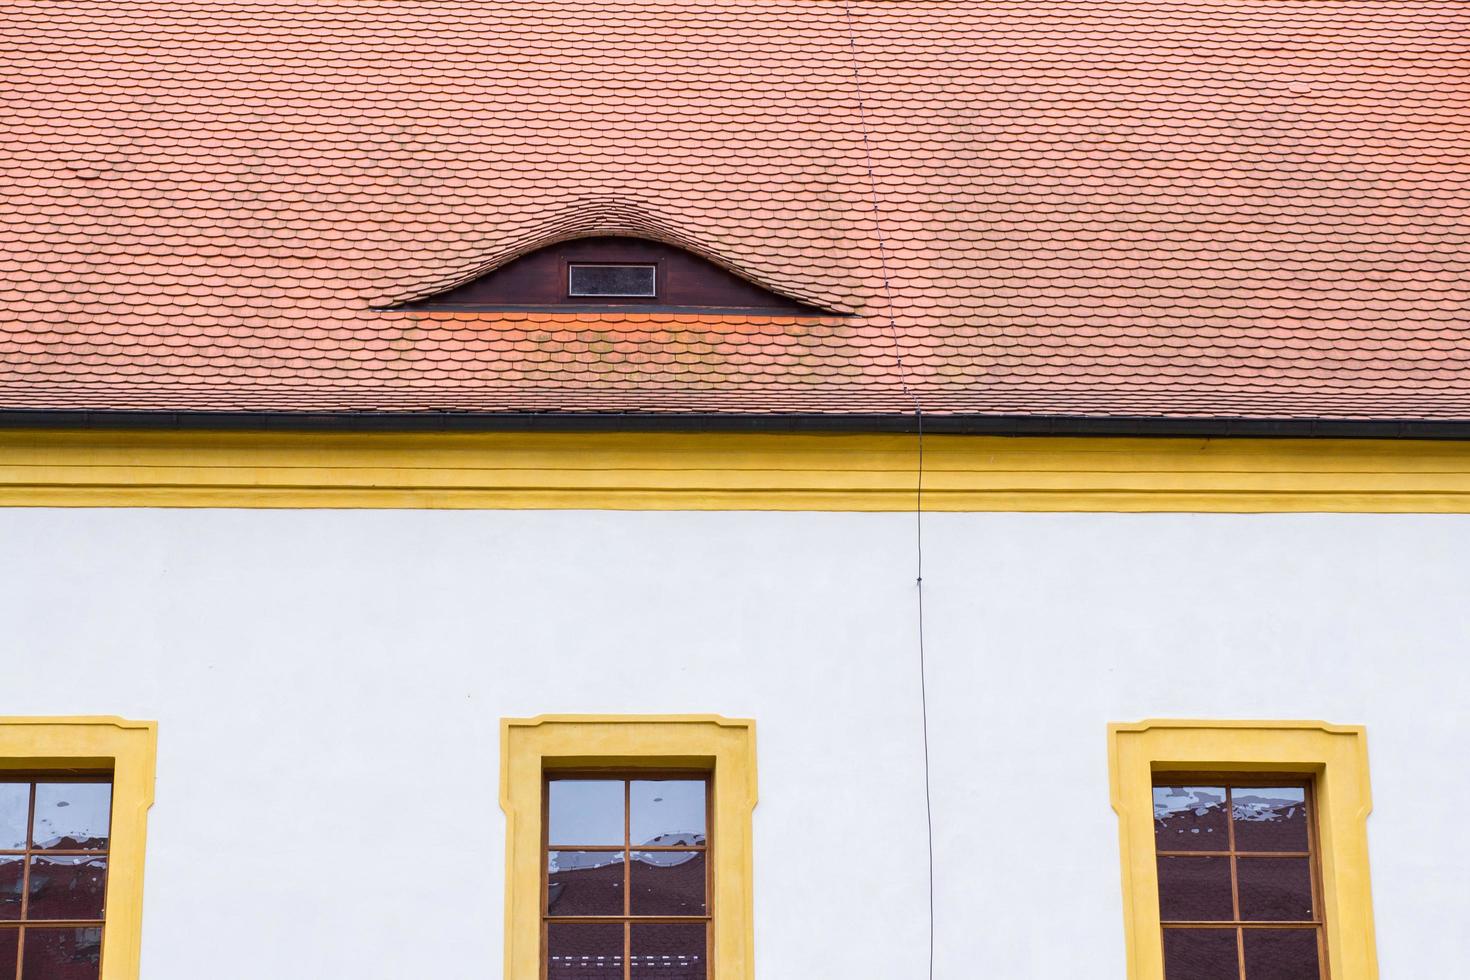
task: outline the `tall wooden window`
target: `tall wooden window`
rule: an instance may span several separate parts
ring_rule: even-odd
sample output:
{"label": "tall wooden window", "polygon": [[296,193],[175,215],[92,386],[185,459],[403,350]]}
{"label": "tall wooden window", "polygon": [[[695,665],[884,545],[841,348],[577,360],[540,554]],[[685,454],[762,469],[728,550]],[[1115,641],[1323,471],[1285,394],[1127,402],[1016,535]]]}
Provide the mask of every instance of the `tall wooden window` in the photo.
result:
{"label": "tall wooden window", "polygon": [[1326,980],[1322,905],[1312,784],[1304,780],[1169,776],[1152,789],[1166,980]]}
{"label": "tall wooden window", "polygon": [[548,980],[707,980],[712,943],[708,824],[711,784],[707,773],[553,773],[546,779],[543,797],[543,976]]}
{"label": "tall wooden window", "polygon": [[0,980],[97,980],[100,973],[112,806],[112,784],[109,776],[32,776],[0,774]]}

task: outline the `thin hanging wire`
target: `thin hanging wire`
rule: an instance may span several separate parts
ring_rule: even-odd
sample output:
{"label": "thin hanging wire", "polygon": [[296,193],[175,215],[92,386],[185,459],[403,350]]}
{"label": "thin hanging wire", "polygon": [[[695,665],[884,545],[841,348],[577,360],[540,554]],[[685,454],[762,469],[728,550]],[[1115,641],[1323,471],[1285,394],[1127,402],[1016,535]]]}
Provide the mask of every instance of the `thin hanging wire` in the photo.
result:
{"label": "thin hanging wire", "polygon": [[928,926],[927,976],[933,980],[935,960],[935,879],[933,814],[931,786],[927,680],[924,628],[923,559],[924,423],[921,401],[917,392],[910,384],[901,341],[896,321],[886,236],[883,225],[879,190],[877,181],[855,28],[850,0],[844,0],[844,14],[848,36],[851,64],[870,193],[870,202],[884,288],[888,319],[902,390],[912,401],[917,433],[917,458],[914,513],[915,517],[915,563],[917,610],[917,636],[923,758],[924,796],[926,819]]}

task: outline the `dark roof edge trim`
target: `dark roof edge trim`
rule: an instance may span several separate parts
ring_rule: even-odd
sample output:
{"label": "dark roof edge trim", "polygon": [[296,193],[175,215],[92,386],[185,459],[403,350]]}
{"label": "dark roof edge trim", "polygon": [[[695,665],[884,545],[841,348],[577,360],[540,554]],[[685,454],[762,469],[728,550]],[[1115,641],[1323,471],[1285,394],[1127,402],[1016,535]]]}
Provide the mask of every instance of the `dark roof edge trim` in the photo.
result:
{"label": "dark roof edge trim", "polygon": [[[600,413],[346,412],[340,413],[0,410],[0,428],[77,428],[161,430],[443,432],[729,432],[762,433],[914,433],[919,421],[913,413],[855,414],[708,414]],[[1299,438],[1470,440],[1470,420],[1315,419],[1196,417],[1190,418],[941,414],[923,416],[923,431],[935,434]]]}

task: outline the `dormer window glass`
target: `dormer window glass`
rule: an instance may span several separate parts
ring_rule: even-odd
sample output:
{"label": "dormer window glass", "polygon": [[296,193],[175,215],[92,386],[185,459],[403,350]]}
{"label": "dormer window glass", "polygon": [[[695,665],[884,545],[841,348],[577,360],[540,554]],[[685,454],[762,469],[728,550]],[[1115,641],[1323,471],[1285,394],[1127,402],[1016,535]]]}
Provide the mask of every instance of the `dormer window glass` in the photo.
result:
{"label": "dormer window glass", "polygon": [[568,297],[657,298],[656,264],[645,264],[568,263]]}

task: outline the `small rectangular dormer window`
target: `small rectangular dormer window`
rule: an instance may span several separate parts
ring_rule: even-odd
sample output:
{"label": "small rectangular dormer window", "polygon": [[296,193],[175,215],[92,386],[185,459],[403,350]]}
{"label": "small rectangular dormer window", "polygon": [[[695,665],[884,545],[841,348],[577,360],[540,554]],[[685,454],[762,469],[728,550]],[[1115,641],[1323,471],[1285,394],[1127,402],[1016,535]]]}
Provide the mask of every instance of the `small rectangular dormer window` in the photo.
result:
{"label": "small rectangular dormer window", "polygon": [[656,294],[656,266],[652,264],[628,265],[570,263],[568,267],[568,296],[575,297],[654,298]]}

